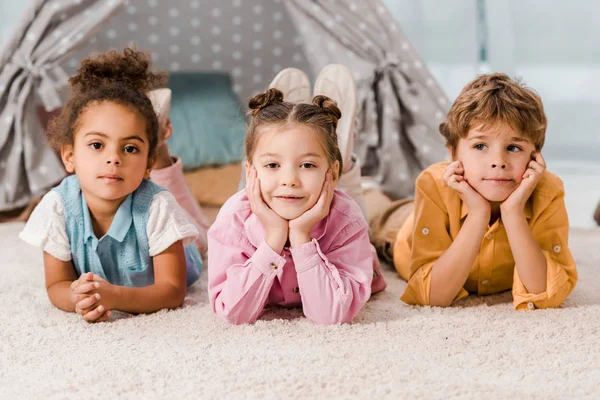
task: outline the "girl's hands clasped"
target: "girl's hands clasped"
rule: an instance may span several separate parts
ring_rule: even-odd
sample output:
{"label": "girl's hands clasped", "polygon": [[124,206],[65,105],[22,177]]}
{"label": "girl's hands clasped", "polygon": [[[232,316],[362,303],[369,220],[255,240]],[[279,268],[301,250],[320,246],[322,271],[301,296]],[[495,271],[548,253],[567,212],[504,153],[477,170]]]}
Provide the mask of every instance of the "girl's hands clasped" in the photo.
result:
{"label": "girl's hands clasped", "polygon": [[87,322],[104,322],[108,320],[112,312],[103,305],[103,298],[100,292],[107,292],[107,285],[111,285],[99,276],[89,272],[81,275],[77,280],[72,282],[71,287],[72,293],[71,298],[75,305],[75,311]]}

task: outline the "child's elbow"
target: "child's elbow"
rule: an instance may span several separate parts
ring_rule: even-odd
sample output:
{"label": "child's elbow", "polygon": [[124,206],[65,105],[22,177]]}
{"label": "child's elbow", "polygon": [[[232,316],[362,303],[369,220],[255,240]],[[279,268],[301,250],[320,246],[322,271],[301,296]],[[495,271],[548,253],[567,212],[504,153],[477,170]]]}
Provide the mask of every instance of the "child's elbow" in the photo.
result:
{"label": "child's elbow", "polygon": [[309,310],[305,310],[304,314],[310,321],[317,325],[322,325],[326,326],[333,325],[339,325],[346,322],[351,322],[353,315],[348,315],[341,312],[331,312],[327,313],[319,312],[310,312]]}
{"label": "child's elbow", "polygon": [[184,302],[187,292],[187,287],[183,286],[184,287],[177,287],[173,286],[171,293],[168,298],[168,303],[166,308],[171,309],[176,309],[182,306]]}
{"label": "child's elbow", "polygon": [[339,325],[345,322],[344,320],[336,318],[314,318],[306,317],[309,318],[314,324],[319,325],[328,326],[335,325]]}
{"label": "child's elbow", "polygon": [[231,313],[217,313],[217,316],[223,321],[233,325],[251,324],[255,322],[257,318],[252,317],[247,315],[242,315]]}
{"label": "child's elbow", "polygon": [[421,305],[426,305],[445,308],[452,306],[454,298],[449,300],[441,297],[434,297],[436,296],[429,298],[429,302],[426,302]]}
{"label": "child's elbow", "polygon": [[452,306],[452,302],[444,302],[446,301],[433,302],[433,301],[429,303],[431,304],[423,304],[435,307],[447,308],[451,306]]}
{"label": "child's elbow", "polygon": [[259,315],[255,315],[251,312],[240,307],[229,307],[220,300],[220,296],[217,296],[217,298],[211,299],[211,304],[213,309],[213,313],[221,320],[227,323],[234,325],[252,324],[257,320]]}

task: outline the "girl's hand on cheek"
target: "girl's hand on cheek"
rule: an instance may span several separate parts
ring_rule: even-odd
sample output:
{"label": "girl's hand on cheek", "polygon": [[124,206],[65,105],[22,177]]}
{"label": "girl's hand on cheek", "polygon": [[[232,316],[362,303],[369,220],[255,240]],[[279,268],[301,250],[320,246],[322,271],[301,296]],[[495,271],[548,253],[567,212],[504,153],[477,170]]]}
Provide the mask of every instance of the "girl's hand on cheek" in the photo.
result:
{"label": "girl's hand on cheek", "polygon": [[291,247],[297,247],[310,241],[310,231],[314,226],[329,214],[331,204],[334,194],[334,188],[331,170],[328,170],[319,198],[316,204],[311,208],[295,219],[289,222],[289,235]]}
{"label": "girl's hand on cheek", "polygon": [[528,164],[528,166],[522,177],[523,178],[519,185],[511,195],[502,203],[500,208],[502,214],[514,212],[523,212],[526,203],[541,179],[546,168],[546,163],[541,153],[532,153],[532,159]]}
{"label": "girl's hand on cheek", "polygon": [[267,232],[265,240],[270,247],[277,253],[281,253],[288,238],[288,221],[284,219],[267,206],[262,197],[260,190],[260,181],[255,167],[252,166],[246,170],[246,193],[250,202],[252,212],[257,215]]}
{"label": "girl's hand on cheek", "polygon": [[461,161],[456,161],[449,164],[443,177],[444,180],[449,187],[458,193],[461,198],[466,205],[470,213],[476,213],[480,212],[489,216],[491,209],[489,201],[479,194],[466,180],[464,176],[464,168]]}

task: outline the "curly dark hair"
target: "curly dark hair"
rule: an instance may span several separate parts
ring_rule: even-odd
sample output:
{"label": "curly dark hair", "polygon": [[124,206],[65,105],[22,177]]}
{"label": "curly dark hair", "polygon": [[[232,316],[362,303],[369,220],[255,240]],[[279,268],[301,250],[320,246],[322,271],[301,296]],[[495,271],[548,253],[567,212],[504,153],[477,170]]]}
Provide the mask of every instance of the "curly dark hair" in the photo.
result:
{"label": "curly dark hair", "polygon": [[98,56],[83,59],[76,75],[70,78],[71,94],[65,107],[59,115],[50,121],[48,132],[48,138],[51,145],[57,149],[64,145],[74,143],[74,134],[76,130],[80,115],[88,105],[108,101],[116,103],[127,107],[143,116],[146,121],[146,131],[149,142],[149,158],[155,154],[158,142],[158,120],[151,102],[146,93],[151,90],[163,86],[167,80],[167,74],[163,72],[151,72],[149,68],[151,63],[150,53],[139,51],[134,48],[126,48],[121,52],[109,51]]}

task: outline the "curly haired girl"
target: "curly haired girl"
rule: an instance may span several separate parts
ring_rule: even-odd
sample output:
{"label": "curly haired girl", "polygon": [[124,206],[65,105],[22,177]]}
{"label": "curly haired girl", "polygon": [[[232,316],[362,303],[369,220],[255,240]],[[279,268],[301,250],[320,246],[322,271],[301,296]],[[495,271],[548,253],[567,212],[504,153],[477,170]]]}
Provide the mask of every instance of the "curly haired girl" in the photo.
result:
{"label": "curly haired girl", "polygon": [[112,310],[134,313],[150,313],[165,308],[176,308],[182,304],[188,286],[198,278],[203,263],[193,242],[199,232],[169,191],[148,180],[159,143],[159,123],[152,103],[147,93],[165,83],[166,75],[149,71],[150,57],[145,53],[127,48],[121,52],[111,51],[94,58],[84,59],[76,75],[70,79],[71,96],[63,112],[52,122],[48,133],[51,144],[60,151],[65,168],[73,174],[44,196],[19,237],[43,250],[47,293],[53,305],[65,311],[78,313],[88,322],[108,320]]}

